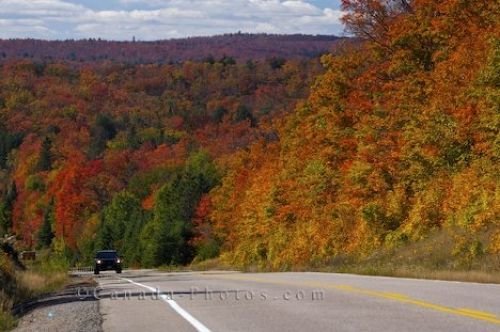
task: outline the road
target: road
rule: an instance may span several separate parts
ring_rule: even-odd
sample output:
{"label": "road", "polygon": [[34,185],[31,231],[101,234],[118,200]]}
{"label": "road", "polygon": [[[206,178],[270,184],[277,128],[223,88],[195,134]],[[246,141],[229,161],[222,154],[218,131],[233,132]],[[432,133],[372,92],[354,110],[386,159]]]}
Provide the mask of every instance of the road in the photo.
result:
{"label": "road", "polygon": [[120,275],[113,272],[102,272],[96,279],[99,284],[97,295],[100,299],[100,310],[103,317],[103,328],[105,332],[124,331],[338,331],[500,331],[500,285],[421,280],[324,273],[251,273],[225,272],[196,272],[170,273],[151,270],[129,270]]}

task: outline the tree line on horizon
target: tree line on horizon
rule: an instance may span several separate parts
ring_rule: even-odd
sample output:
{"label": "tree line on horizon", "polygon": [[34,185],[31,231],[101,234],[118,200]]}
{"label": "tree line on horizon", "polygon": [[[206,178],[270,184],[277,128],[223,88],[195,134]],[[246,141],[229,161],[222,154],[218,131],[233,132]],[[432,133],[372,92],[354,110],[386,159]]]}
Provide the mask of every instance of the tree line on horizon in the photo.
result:
{"label": "tree line on horizon", "polygon": [[144,64],[165,64],[180,63],[186,61],[209,61],[226,57],[241,62],[249,60],[265,60],[271,58],[282,58],[300,60],[310,59],[335,50],[336,45],[348,39],[335,36],[315,35],[283,35],[237,33],[206,37],[193,37],[177,39],[152,41],[111,41],[99,39],[65,40],[9,39],[0,39],[0,63],[13,60],[29,60],[37,62],[46,62],[63,61],[75,64],[102,63],[125,63],[133,65]]}

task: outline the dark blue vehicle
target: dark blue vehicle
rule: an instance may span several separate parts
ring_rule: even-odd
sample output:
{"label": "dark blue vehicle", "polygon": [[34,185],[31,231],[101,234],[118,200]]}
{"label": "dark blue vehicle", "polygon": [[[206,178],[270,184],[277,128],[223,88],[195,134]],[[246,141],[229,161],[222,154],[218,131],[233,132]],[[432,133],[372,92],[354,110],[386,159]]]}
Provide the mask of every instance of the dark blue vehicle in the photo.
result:
{"label": "dark blue vehicle", "polygon": [[117,274],[122,272],[122,260],[118,254],[115,250],[101,250],[96,253],[94,264],[94,274],[99,274],[100,271],[115,270]]}

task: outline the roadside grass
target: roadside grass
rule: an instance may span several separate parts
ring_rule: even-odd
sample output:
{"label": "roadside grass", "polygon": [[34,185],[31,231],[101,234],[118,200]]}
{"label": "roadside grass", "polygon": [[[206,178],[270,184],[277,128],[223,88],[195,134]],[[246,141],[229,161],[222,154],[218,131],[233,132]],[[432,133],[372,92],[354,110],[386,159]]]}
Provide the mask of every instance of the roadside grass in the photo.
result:
{"label": "roadside grass", "polygon": [[212,258],[204,260],[199,260],[195,258],[191,264],[185,266],[179,265],[162,265],[154,269],[159,271],[166,272],[181,272],[198,271],[227,270],[235,270],[235,267],[229,265],[224,263],[221,259],[217,258]]}
{"label": "roadside grass", "polygon": [[172,265],[162,265],[155,268],[155,269],[162,272],[185,272],[190,270],[188,266]]}
{"label": "roadside grass", "polygon": [[454,233],[453,231],[440,231],[420,241],[406,244],[390,249],[381,249],[366,256],[337,256],[326,264],[310,267],[313,271],[332,272],[412,278],[485,283],[500,283],[500,254],[488,251],[487,246],[482,245],[490,235],[487,233],[481,234],[470,240],[467,235]]}
{"label": "roadside grass", "polygon": [[285,266],[278,269],[256,264],[240,267],[230,266],[220,258],[216,258],[205,260],[195,260],[189,267],[174,267],[162,268],[163,271],[182,271],[187,269],[197,271],[220,270],[238,270],[249,273],[256,272],[310,271],[338,273],[348,273],[365,275],[455,281],[486,283],[500,283],[500,254],[488,249],[488,241],[491,237],[491,230],[472,236],[456,230],[449,229],[438,231],[419,241],[403,243],[393,247],[376,250],[364,255],[338,255],[328,260],[323,260],[300,266]]}
{"label": "roadside grass", "polygon": [[8,331],[12,329],[16,326],[16,321],[14,317],[8,312],[1,310],[0,311],[0,331]]}
{"label": "roadside grass", "polygon": [[228,270],[235,270],[235,267],[229,265],[223,262],[221,259],[217,258],[212,258],[210,259],[198,261],[195,260],[189,267],[191,270],[196,271],[200,271],[219,270],[223,271]]}
{"label": "roadside grass", "polygon": [[0,331],[7,331],[13,329],[16,325],[16,318],[12,314],[12,310],[15,306],[38,297],[58,291],[68,284],[69,278],[67,272],[67,264],[64,259],[53,258],[49,251],[41,253],[36,262],[27,264],[27,268],[25,271],[17,270],[12,262],[4,254],[0,254],[0,282],[1,286],[0,293]]}
{"label": "roadside grass", "polygon": [[43,274],[39,272],[31,271],[26,271],[18,274],[18,278],[19,282],[29,293],[30,297],[34,297],[54,292],[62,288],[67,284],[68,278],[67,273],[63,272],[55,272],[51,274]]}
{"label": "roadside grass", "polygon": [[17,274],[19,282],[27,291],[31,298],[42,295],[54,292],[61,289],[68,284],[69,280],[68,271],[69,265],[66,259],[62,257],[52,255],[50,251],[46,250],[38,253],[38,256],[36,261],[27,264],[27,270]]}
{"label": "roadside grass", "polygon": [[11,312],[15,299],[23,296],[23,291],[19,286],[17,280],[14,265],[3,253],[0,253],[0,286],[1,284],[0,293],[0,331],[7,331],[15,327],[16,321]]}
{"label": "roadside grass", "polygon": [[312,271],[325,272],[346,273],[363,275],[397,277],[404,278],[427,279],[434,280],[455,281],[500,284],[500,272],[496,271],[490,271],[472,270],[468,271],[454,270],[431,270],[417,266],[405,266],[395,267],[391,264],[385,265],[377,265],[375,266],[364,263],[360,263],[356,265],[347,265],[340,267],[328,267],[316,269]]}

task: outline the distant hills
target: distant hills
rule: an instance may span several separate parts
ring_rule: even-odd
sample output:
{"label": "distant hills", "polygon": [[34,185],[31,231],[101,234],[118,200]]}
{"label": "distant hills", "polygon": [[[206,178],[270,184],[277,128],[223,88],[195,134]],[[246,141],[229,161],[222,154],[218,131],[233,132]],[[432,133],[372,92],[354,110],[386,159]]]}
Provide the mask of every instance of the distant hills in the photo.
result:
{"label": "distant hills", "polygon": [[331,35],[285,35],[251,34],[236,33],[209,37],[196,37],[157,41],[108,41],[97,39],[54,41],[50,41],[31,39],[18,39],[0,40],[0,62],[13,59],[28,59],[36,61],[52,61],[97,62],[109,61],[134,64],[149,63],[165,63],[180,62],[188,60],[205,60],[220,59],[224,57],[229,57],[239,61],[256,60],[277,57],[300,59],[310,58],[333,50],[338,42],[345,39]]}

